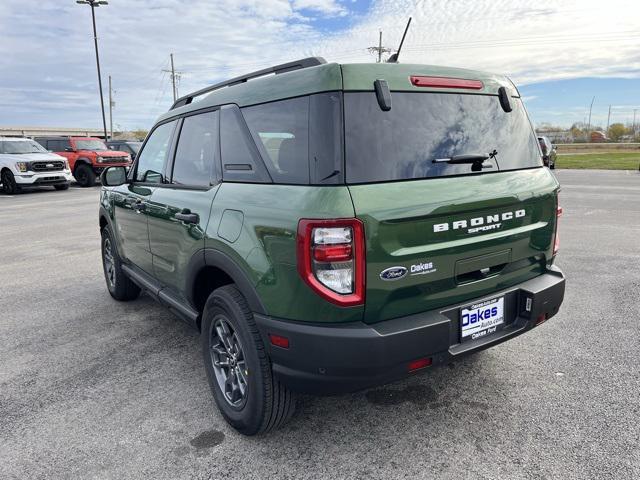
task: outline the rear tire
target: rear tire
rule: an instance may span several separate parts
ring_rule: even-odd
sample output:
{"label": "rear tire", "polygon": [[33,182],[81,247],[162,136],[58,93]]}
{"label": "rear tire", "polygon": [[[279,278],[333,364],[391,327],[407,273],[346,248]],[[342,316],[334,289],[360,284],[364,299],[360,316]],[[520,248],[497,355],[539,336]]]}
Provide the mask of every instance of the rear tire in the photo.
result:
{"label": "rear tire", "polygon": [[55,190],[61,191],[70,189],[69,188],[69,184],[67,182],[66,184],[54,185]]}
{"label": "rear tire", "polygon": [[11,195],[20,193],[22,189],[16,182],[13,174],[10,170],[6,169],[1,172],[0,178],[2,182],[2,188],[4,193]]}
{"label": "rear tire", "polygon": [[292,416],[295,410],[295,397],[273,374],[270,362],[252,314],[245,299],[235,285],[227,285],[217,289],[209,296],[204,309],[201,328],[201,341],[206,370],[211,389],[218,408],[227,422],[243,435],[254,435],[276,429],[285,424]]}
{"label": "rear tire", "polygon": [[106,225],[101,232],[102,257],[103,269],[108,290],[113,298],[120,301],[128,301],[136,299],[139,295],[141,290],[135,283],[128,278],[122,269],[122,262],[118,254],[110,227]]}
{"label": "rear tire", "polygon": [[550,164],[550,169],[555,169],[555,162],[554,162]]}
{"label": "rear tire", "polygon": [[74,176],[76,180],[81,187],[91,187],[95,185],[96,181],[96,176],[94,172],[90,166],[85,164],[81,164],[75,169]]}

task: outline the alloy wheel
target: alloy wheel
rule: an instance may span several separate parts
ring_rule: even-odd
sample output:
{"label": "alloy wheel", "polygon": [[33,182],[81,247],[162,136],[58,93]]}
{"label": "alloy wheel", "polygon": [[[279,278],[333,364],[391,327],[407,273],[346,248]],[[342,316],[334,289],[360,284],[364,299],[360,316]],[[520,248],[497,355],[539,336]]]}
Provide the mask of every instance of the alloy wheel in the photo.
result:
{"label": "alloy wheel", "polygon": [[104,243],[103,259],[106,276],[109,283],[110,287],[115,288],[116,280],[115,264],[114,259],[111,242],[109,238],[105,238]]}
{"label": "alloy wheel", "polygon": [[218,385],[226,401],[234,408],[241,409],[246,402],[248,394],[248,370],[242,345],[238,336],[229,322],[223,315],[216,315],[210,329],[210,351],[213,368]]}

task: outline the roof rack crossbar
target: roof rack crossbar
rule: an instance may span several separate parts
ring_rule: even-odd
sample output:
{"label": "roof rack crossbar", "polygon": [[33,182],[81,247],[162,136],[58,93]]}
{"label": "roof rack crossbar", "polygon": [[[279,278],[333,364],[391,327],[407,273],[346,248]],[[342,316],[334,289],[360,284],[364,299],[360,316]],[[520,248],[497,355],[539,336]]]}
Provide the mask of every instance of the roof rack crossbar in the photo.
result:
{"label": "roof rack crossbar", "polygon": [[179,98],[175,101],[170,110],[192,103],[193,99],[205,94],[228,86],[232,86],[247,82],[248,80],[271,74],[279,74],[310,67],[325,64],[326,60],[321,57],[309,57],[306,58],[271,67],[254,72],[227,80],[202,89]]}

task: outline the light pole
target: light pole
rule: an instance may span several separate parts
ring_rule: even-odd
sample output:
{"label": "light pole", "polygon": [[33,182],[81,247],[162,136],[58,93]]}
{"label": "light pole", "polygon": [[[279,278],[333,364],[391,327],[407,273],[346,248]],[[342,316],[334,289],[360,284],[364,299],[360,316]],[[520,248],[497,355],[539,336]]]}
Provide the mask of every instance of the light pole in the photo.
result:
{"label": "light pole", "polygon": [[92,15],[93,29],[95,49],[99,88],[104,135],[106,141],[108,139],[107,132],[105,112],[103,95],[101,77],[99,58],[97,37],[95,15],[95,8],[101,5],[108,5],[108,0],[76,0],[76,4],[85,4],[90,6]]}

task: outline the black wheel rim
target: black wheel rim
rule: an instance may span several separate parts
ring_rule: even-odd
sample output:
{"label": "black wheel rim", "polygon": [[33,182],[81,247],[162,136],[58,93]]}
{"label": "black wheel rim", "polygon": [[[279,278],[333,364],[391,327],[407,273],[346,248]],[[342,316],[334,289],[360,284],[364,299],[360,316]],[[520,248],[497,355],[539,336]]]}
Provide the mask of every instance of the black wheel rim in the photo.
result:
{"label": "black wheel rim", "polygon": [[115,288],[116,279],[114,258],[112,248],[111,242],[109,238],[105,238],[104,242],[103,255],[103,259],[105,274],[108,283],[111,288]]}
{"label": "black wheel rim", "polygon": [[248,394],[248,370],[242,345],[237,334],[223,314],[215,316],[210,329],[210,356],[217,384],[227,403],[236,409],[244,408]]}

